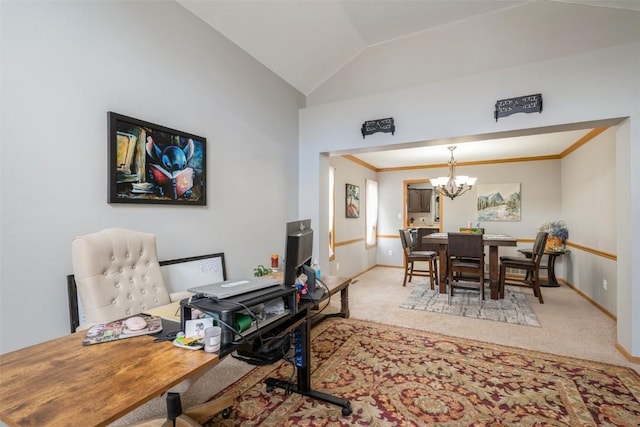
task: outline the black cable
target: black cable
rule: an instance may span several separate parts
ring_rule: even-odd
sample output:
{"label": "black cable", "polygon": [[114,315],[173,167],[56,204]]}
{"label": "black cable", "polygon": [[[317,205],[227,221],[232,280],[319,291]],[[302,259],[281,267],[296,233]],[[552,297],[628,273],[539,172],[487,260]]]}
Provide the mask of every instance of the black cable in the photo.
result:
{"label": "black cable", "polygon": [[[326,290],[326,291],[329,296],[327,300],[326,301],[326,305],[319,310],[311,316],[310,320],[312,320],[321,315],[326,308],[330,305],[332,296],[328,287],[321,279],[316,279],[316,281],[320,283]],[[317,302],[313,300],[312,301],[317,304],[323,301],[322,300],[322,299],[318,301]]]}

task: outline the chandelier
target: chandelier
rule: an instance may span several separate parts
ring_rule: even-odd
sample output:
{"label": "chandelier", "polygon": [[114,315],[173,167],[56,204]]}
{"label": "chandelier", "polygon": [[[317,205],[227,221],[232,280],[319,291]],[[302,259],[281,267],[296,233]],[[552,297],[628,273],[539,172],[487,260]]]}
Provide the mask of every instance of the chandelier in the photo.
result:
{"label": "chandelier", "polygon": [[476,182],[477,178],[466,176],[455,176],[455,170],[456,162],[453,156],[453,151],[457,148],[454,146],[449,146],[448,148],[451,152],[451,157],[448,163],[449,167],[449,175],[446,177],[439,177],[431,180],[432,185],[443,194],[453,200],[456,197],[468,191]]}

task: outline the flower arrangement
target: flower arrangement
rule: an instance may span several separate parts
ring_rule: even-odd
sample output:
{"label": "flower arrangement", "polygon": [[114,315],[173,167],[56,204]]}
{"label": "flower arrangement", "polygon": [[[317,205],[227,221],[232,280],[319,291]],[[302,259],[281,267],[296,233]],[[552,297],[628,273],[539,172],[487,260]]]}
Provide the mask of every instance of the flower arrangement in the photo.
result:
{"label": "flower arrangement", "polygon": [[563,241],[567,239],[569,234],[568,229],[564,221],[546,221],[538,226],[538,230],[546,232],[549,234],[549,237],[555,237]]}
{"label": "flower arrangement", "polygon": [[564,221],[546,221],[538,226],[538,230],[546,232],[549,234],[547,241],[546,248],[548,250],[560,250],[564,248],[564,243],[567,239],[569,234],[568,229]]}

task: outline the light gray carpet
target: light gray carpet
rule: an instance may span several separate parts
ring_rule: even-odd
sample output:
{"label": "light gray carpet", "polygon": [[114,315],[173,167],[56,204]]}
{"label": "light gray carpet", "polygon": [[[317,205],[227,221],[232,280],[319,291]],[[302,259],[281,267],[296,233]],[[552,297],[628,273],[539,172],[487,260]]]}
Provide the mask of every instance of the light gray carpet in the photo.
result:
{"label": "light gray carpet", "polygon": [[426,283],[415,287],[409,296],[399,307],[403,308],[427,311],[486,320],[490,320],[529,326],[540,327],[537,317],[528,305],[524,294],[515,289],[506,286],[505,298],[501,300],[493,300],[487,295],[482,308],[480,308],[478,290],[456,289],[450,305],[447,300],[447,294],[438,292],[438,288],[432,291]]}

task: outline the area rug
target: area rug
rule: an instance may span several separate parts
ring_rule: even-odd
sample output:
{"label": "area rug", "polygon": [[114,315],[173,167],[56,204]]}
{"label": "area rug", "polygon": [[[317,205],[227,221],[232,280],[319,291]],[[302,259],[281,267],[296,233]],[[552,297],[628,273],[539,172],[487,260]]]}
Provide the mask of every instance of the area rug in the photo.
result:
{"label": "area rug", "polygon": [[539,321],[527,303],[525,295],[518,290],[505,286],[505,298],[500,300],[492,300],[487,296],[481,309],[480,307],[478,290],[456,289],[449,305],[446,293],[439,293],[437,288],[431,291],[428,284],[420,284],[414,288],[409,296],[399,307],[403,308],[427,311],[486,320],[490,320],[529,326],[540,327]]}
{"label": "area rug", "polygon": [[238,392],[242,394],[229,419],[217,416],[207,426],[328,426],[337,427],[358,425],[383,427],[398,426],[637,426],[640,419],[640,375],[629,368],[446,336],[404,328],[351,319],[331,318],[312,329],[312,388],[350,401],[354,413],[344,416],[339,407],[278,389],[268,392],[263,382],[268,376],[285,380],[293,376],[292,365],[284,361],[271,365],[256,368],[219,394]]}

